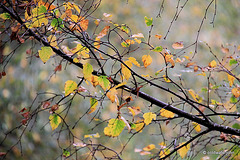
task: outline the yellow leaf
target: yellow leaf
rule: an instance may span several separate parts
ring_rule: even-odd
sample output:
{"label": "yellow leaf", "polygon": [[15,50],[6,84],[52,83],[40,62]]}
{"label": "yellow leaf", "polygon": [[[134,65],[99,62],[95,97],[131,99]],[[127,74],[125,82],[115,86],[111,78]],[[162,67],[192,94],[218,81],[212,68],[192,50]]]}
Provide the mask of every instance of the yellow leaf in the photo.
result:
{"label": "yellow leaf", "polygon": [[174,117],[174,113],[163,108],[160,110],[160,115],[167,118],[173,118]]}
{"label": "yellow leaf", "polygon": [[192,122],[193,125],[195,130],[198,132],[202,131],[201,130],[201,127],[198,123],[194,122]]}
{"label": "yellow leaf", "polygon": [[92,65],[88,63],[87,63],[83,65],[83,74],[85,79],[91,81],[91,80],[93,69]]}
{"label": "yellow leaf", "polygon": [[[184,158],[185,157],[187,153],[190,148],[190,142],[189,144],[185,146],[178,150],[179,155],[182,157],[180,158]],[[179,145],[180,146],[181,146],[185,144],[187,142],[184,142]]]}
{"label": "yellow leaf", "polygon": [[160,142],[162,143],[157,144],[161,146],[161,150],[162,149],[166,148],[166,146],[165,142]]}
{"label": "yellow leaf", "polygon": [[139,44],[142,42],[142,41],[136,38],[134,38],[135,42]]}
{"label": "yellow leaf", "polygon": [[54,35],[50,35],[47,39],[51,46],[56,48],[59,49],[57,42],[56,36]]}
{"label": "yellow leaf", "polygon": [[150,55],[144,55],[142,56],[142,60],[144,64],[144,66],[145,68],[151,64],[152,63],[152,59]]}
{"label": "yellow leaf", "polygon": [[217,62],[214,60],[209,63],[209,67],[214,68],[217,66]]}
{"label": "yellow leaf", "polygon": [[184,47],[183,42],[176,42],[172,44],[172,47],[175,49],[182,49]]}
{"label": "yellow leaf", "polygon": [[88,114],[93,113],[96,109],[97,104],[98,106],[98,102],[95,98],[91,98],[90,101],[90,109],[88,113]]}
{"label": "yellow leaf", "polygon": [[104,37],[107,33],[110,27],[111,26],[105,26],[102,30],[97,36],[96,38],[100,39]]}
{"label": "yellow leaf", "polygon": [[191,89],[188,90],[189,93],[196,102],[201,102],[202,100],[200,96],[199,98],[199,95],[195,93],[195,91]]}
{"label": "yellow leaf", "polygon": [[118,105],[119,105],[119,101],[117,95],[117,90],[114,88],[112,88],[112,90],[111,88],[107,94],[107,96],[111,101],[112,103],[116,102],[117,104]]}
{"label": "yellow leaf", "polygon": [[54,114],[53,114],[49,116],[50,125],[52,129],[53,130],[54,130],[58,127],[62,120],[61,119],[58,115]]}
{"label": "yellow leaf", "polygon": [[152,113],[153,112],[150,112],[146,113],[143,115],[144,121],[145,124],[148,125],[152,122],[153,119],[156,120],[156,114]]}
{"label": "yellow leaf", "polygon": [[167,75],[163,75],[164,80],[168,83],[172,81],[170,79],[165,76]]}
{"label": "yellow leaf", "polygon": [[144,127],[144,123],[140,122],[142,123],[137,123],[135,124],[135,128],[134,129],[138,132],[142,132],[142,131]]}
{"label": "yellow leaf", "polygon": [[135,112],[131,107],[127,107],[129,111],[132,115],[134,117],[135,116]]}
{"label": "yellow leaf", "polygon": [[134,57],[130,57],[128,58],[130,62],[131,62],[135,65],[139,67],[140,67],[140,65],[136,60]]}
{"label": "yellow leaf", "polygon": [[201,73],[197,75],[206,76],[206,73],[204,72]]}
{"label": "yellow leaf", "polygon": [[224,107],[227,111],[228,112],[235,112],[237,109],[235,104],[231,104],[228,100],[228,102],[224,103]]}
{"label": "yellow leaf", "polygon": [[106,136],[115,137],[119,136],[120,134],[123,130],[126,124],[122,121],[124,120],[118,119],[110,119],[108,123],[108,126],[104,128],[104,133]]}
{"label": "yellow leaf", "polygon": [[40,48],[42,49],[37,52],[39,52],[39,56],[41,60],[45,63],[47,62],[47,61],[54,53],[51,47],[47,47],[45,46]]}
{"label": "yellow leaf", "polygon": [[146,75],[140,75],[143,77],[150,77],[148,74]]}
{"label": "yellow leaf", "polygon": [[79,7],[75,4],[74,3],[72,4],[75,9],[79,14],[80,12],[80,11]]}
{"label": "yellow leaf", "polygon": [[97,134],[92,134],[84,135],[84,138],[100,138],[100,137],[99,133],[95,133]]}
{"label": "yellow leaf", "polygon": [[112,87],[116,89],[122,86],[127,84],[127,82],[123,82],[119,84],[114,87]]}
{"label": "yellow leaf", "polygon": [[228,74],[227,77],[228,75],[228,79],[230,87],[232,87],[233,83],[234,83],[235,77],[232,76]]}
{"label": "yellow leaf", "polygon": [[143,148],[144,151],[149,151],[153,149],[155,149],[155,145],[153,144],[151,144]]}
{"label": "yellow leaf", "polygon": [[94,42],[94,46],[96,49],[95,48],[95,52],[97,48],[98,50],[100,47],[100,38],[98,38],[96,37]]}
{"label": "yellow leaf", "polygon": [[[131,72],[125,65],[121,64],[121,67],[122,73],[125,79],[128,80],[130,78],[131,74]],[[128,60],[124,62],[130,69],[132,66],[132,62],[129,60]]]}
{"label": "yellow leaf", "polygon": [[65,96],[67,96],[73,92],[77,89],[77,83],[71,80],[69,80],[65,82],[64,90],[65,92]]}
{"label": "yellow leaf", "polygon": [[170,150],[167,148],[165,149],[160,151],[159,156],[160,158],[164,158],[166,155],[170,154]]}
{"label": "yellow leaf", "polygon": [[170,62],[174,68],[175,64],[175,63],[173,59],[173,55],[166,55],[165,58],[166,62]]}
{"label": "yellow leaf", "polygon": [[232,91],[232,93],[237,99],[240,95],[240,88],[233,88]]}

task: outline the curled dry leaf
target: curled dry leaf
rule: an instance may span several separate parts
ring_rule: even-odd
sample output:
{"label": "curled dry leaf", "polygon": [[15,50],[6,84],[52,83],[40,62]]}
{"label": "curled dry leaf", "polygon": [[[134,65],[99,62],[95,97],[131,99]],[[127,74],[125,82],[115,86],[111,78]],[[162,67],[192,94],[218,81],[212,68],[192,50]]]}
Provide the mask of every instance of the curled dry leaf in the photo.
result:
{"label": "curled dry leaf", "polygon": [[183,41],[179,41],[181,42],[176,42],[172,44],[172,48],[176,49],[180,49],[184,48]]}

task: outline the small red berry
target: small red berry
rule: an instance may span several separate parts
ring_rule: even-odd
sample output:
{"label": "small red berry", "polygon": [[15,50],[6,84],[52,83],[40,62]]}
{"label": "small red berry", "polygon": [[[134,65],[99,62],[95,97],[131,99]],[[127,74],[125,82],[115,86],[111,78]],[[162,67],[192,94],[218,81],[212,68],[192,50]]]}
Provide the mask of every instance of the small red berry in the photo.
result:
{"label": "small red berry", "polygon": [[2,76],[6,76],[6,72],[4,70],[2,73]]}

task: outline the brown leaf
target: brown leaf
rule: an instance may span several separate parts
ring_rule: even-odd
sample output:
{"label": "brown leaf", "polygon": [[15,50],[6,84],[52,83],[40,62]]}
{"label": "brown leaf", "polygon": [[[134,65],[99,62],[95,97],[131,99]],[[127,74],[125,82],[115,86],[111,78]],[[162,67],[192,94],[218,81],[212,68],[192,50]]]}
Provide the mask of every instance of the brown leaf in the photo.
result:
{"label": "brown leaf", "polygon": [[221,45],[221,51],[226,54],[228,54],[229,53],[229,49],[224,47],[225,46]]}
{"label": "brown leaf", "polygon": [[176,42],[172,44],[172,48],[177,49],[182,49],[184,47],[183,42],[184,41],[179,41],[181,42]]}

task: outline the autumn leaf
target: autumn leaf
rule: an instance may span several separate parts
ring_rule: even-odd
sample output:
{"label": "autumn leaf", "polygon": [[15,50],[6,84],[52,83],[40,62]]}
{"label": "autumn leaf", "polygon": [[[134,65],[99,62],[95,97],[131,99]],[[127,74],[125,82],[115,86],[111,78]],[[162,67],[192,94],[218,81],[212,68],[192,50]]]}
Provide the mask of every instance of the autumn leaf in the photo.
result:
{"label": "autumn leaf", "polygon": [[240,95],[240,88],[239,87],[238,88],[234,88],[232,89],[232,93],[237,99]]}
{"label": "autumn leaf", "polygon": [[141,33],[136,34],[132,35],[132,38],[144,38],[143,34]]}
{"label": "autumn leaf", "polygon": [[163,36],[158,34],[154,36],[160,40],[162,37]]}
{"label": "autumn leaf", "polygon": [[170,83],[172,81],[170,79],[165,76],[167,75],[163,75],[163,77],[165,81],[165,82]]}
{"label": "autumn leaf", "polygon": [[108,91],[110,92],[107,92],[107,96],[111,101],[112,103],[116,102],[118,106],[119,102],[117,95],[117,90],[114,88],[113,88]]}
{"label": "autumn leaf", "polygon": [[99,76],[98,78],[98,82],[101,87],[105,90],[109,89],[110,85],[110,83],[108,79],[107,80],[107,76]]}
{"label": "autumn leaf", "polygon": [[143,129],[145,124],[142,122],[138,123],[135,123],[134,126],[135,126],[134,129],[138,132],[142,132]]}
{"label": "autumn leaf", "polygon": [[49,116],[50,125],[52,129],[53,130],[54,130],[58,127],[62,120],[61,119],[57,114],[53,114]]}
{"label": "autumn leaf", "polygon": [[0,18],[4,20],[8,19],[12,18],[11,17],[9,13],[2,13],[1,15],[0,13]]}
{"label": "autumn leaf", "polygon": [[83,65],[83,74],[85,79],[91,81],[91,80],[93,69],[92,65],[88,63],[87,63]]}
{"label": "autumn leaf", "polygon": [[212,68],[215,68],[217,65],[216,61],[214,60],[210,62],[208,66]]}
{"label": "autumn leaf", "polygon": [[67,96],[73,92],[77,89],[77,83],[71,80],[69,80],[65,82],[64,90],[65,92],[65,96]]}
{"label": "autumn leaf", "polygon": [[227,76],[228,78],[230,88],[231,86],[232,88],[233,82],[234,84],[235,77],[232,76],[228,74]]}
{"label": "autumn leaf", "polygon": [[70,152],[64,149],[63,152],[63,157],[67,157],[70,156]]}
{"label": "autumn leaf", "polygon": [[182,49],[184,46],[182,41],[180,42],[176,42],[172,44],[172,48],[177,49]]}
{"label": "autumn leaf", "polygon": [[163,48],[162,46],[159,46],[155,47],[152,51],[156,52],[160,52],[164,49]]}
{"label": "autumn leaf", "polygon": [[97,36],[96,38],[100,39],[104,37],[107,33],[110,28],[110,26],[105,26],[102,30]]}
{"label": "autumn leaf", "polygon": [[58,18],[54,18],[51,23],[51,27],[52,25],[53,29],[58,30],[59,28],[63,28],[64,27],[63,20],[64,19]]}
{"label": "autumn leaf", "polygon": [[97,134],[92,134],[84,135],[84,138],[100,138],[100,137],[99,133],[95,133]]}
{"label": "autumn leaf", "polygon": [[[188,144],[180,149],[179,148],[178,152],[182,159],[183,158],[187,155],[187,153],[190,148],[190,143]],[[184,142],[180,144],[178,145],[181,146],[185,144],[187,142]]]}
{"label": "autumn leaf", "polygon": [[221,51],[226,54],[230,53],[229,52],[229,48],[225,48],[222,44],[221,46]]}
{"label": "autumn leaf", "polygon": [[59,49],[57,42],[56,36],[54,35],[50,35],[47,39],[51,46],[56,48]]}
{"label": "autumn leaf", "polygon": [[198,123],[194,122],[192,122],[194,129],[198,132],[202,131],[201,130],[201,127]]}
{"label": "autumn leaf", "polygon": [[140,65],[136,60],[134,57],[130,57],[128,58],[130,62],[131,62],[135,65],[139,67],[140,67]]}
{"label": "autumn leaf", "polygon": [[107,136],[112,137],[116,137],[120,135],[120,134],[123,130],[126,124],[122,121],[124,120],[118,119],[110,119],[108,123],[108,126],[104,128],[104,134]]}
{"label": "autumn leaf", "polygon": [[90,109],[88,113],[88,114],[93,113],[96,109],[97,104],[98,106],[98,101],[94,98],[90,98]]}
{"label": "autumn leaf", "polygon": [[173,55],[167,55],[166,54],[165,59],[167,63],[170,62],[173,68],[175,65],[175,63],[173,59]]}
{"label": "autumn leaf", "polygon": [[160,115],[167,118],[173,118],[174,117],[174,113],[163,108],[160,110]]}
{"label": "autumn leaf", "polygon": [[48,47],[44,46],[40,48],[42,49],[38,51],[39,53],[39,55],[40,59],[44,62],[42,63],[46,63],[54,53],[51,47]]}
{"label": "autumn leaf", "polygon": [[201,102],[202,100],[202,98],[198,96],[200,95],[196,94],[194,90],[190,89],[188,91],[189,93],[196,102]]}
{"label": "autumn leaf", "polygon": [[152,63],[152,59],[150,55],[144,55],[142,56],[142,60],[144,64],[144,66],[145,68],[151,64]]}
{"label": "autumn leaf", "polygon": [[148,125],[152,122],[153,119],[156,120],[156,114],[152,113],[153,112],[150,112],[146,113],[143,115],[144,121],[145,124]]}
{"label": "autumn leaf", "polygon": [[145,16],[144,19],[145,19],[145,23],[147,26],[151,26],[153,21],[153,18],[149,18]]}
{"label": "autumn leaf", "polygon": [[155,149],[155,145],[153,144],[151,144],[143,148],[144,151],[152,151],[150,150]]}
{"label": "autumn leaf", "polygon": [[[121,70],[123,75],[126,80],[128,80],[130,78],[131,74],[131,72],[125,65],[121,64]],[[132,66],[132,62],[129,60],[128,60],[124,62],[130,69]]]}

